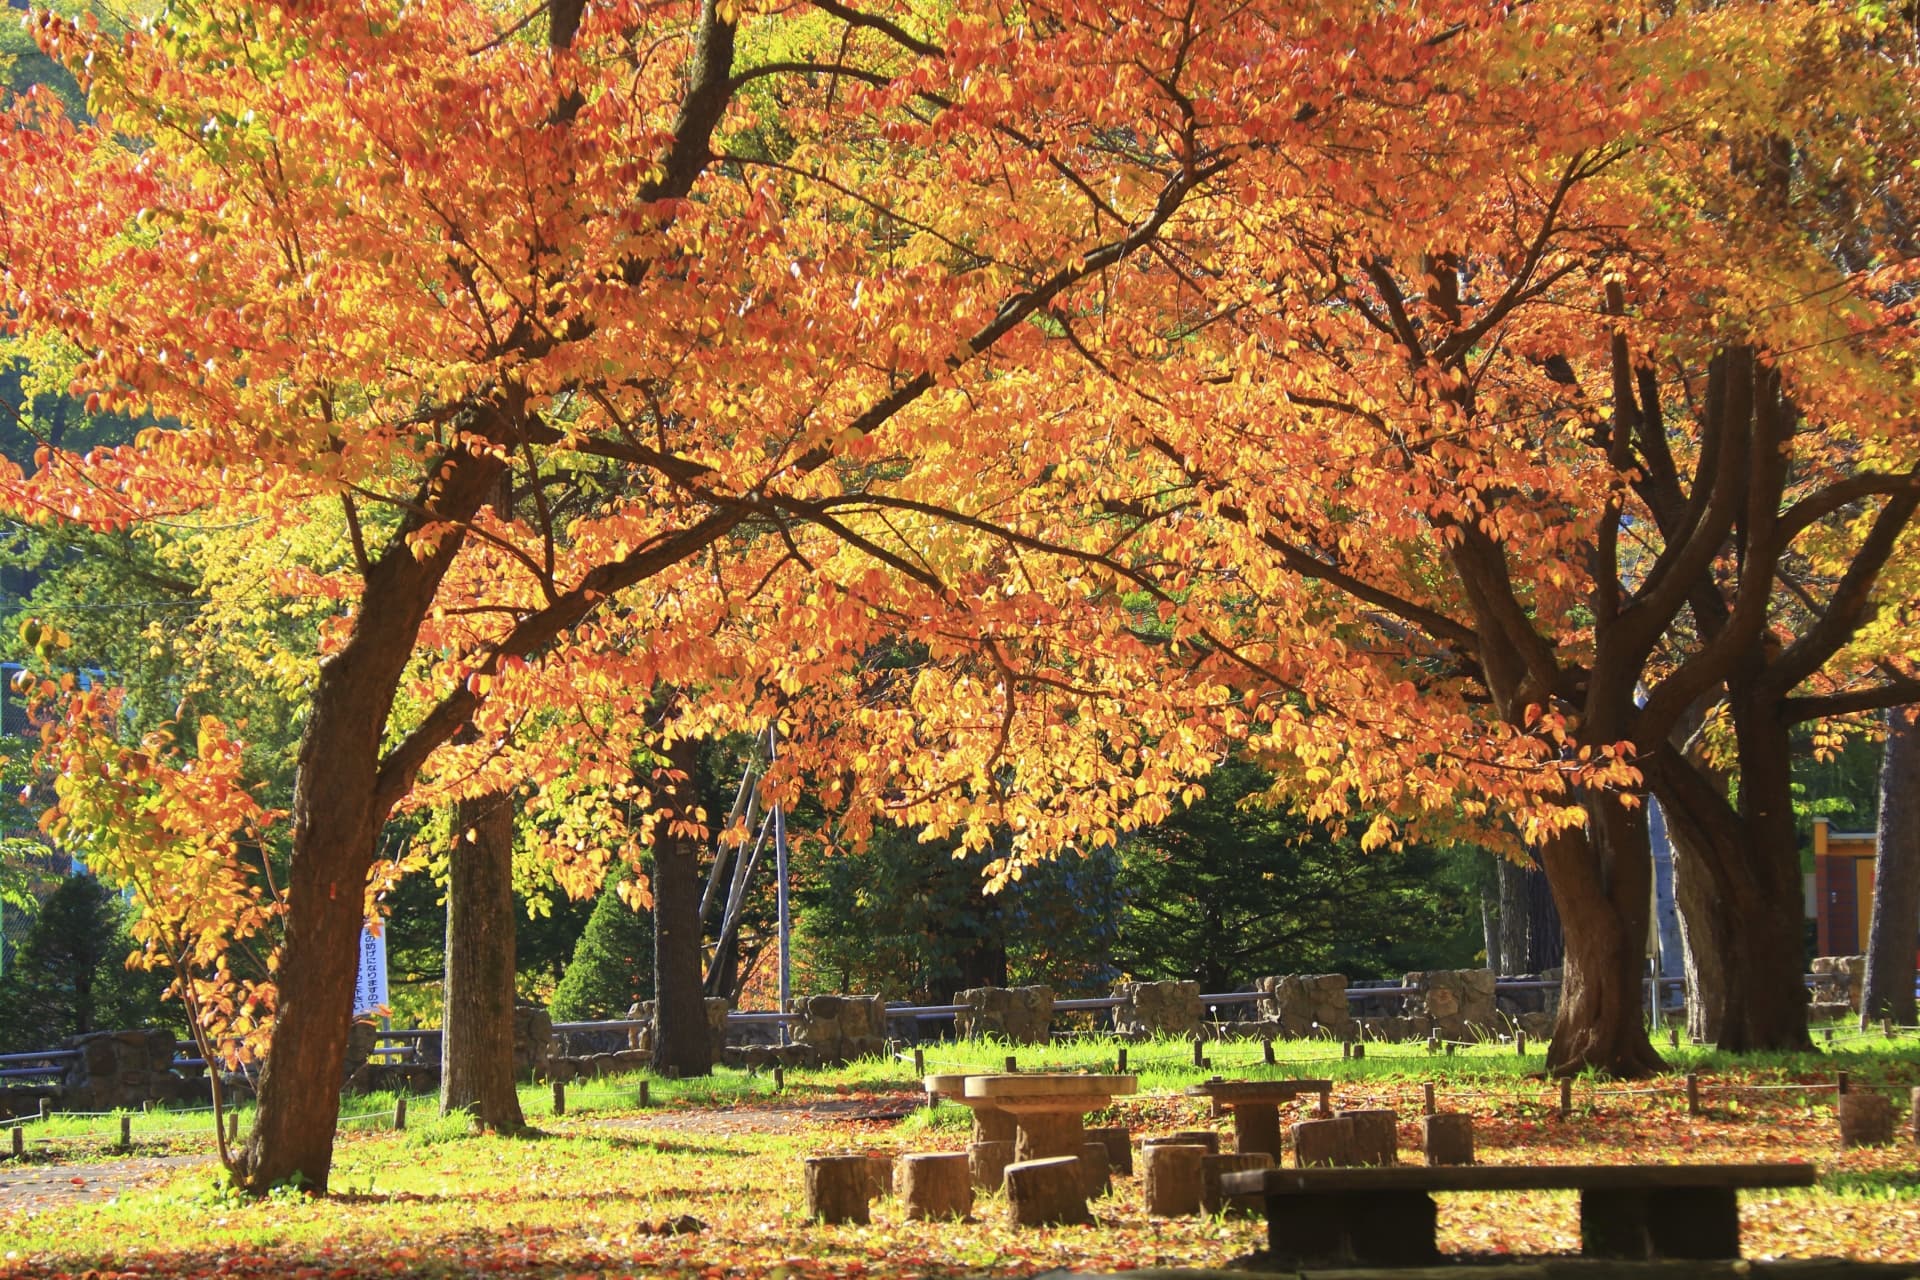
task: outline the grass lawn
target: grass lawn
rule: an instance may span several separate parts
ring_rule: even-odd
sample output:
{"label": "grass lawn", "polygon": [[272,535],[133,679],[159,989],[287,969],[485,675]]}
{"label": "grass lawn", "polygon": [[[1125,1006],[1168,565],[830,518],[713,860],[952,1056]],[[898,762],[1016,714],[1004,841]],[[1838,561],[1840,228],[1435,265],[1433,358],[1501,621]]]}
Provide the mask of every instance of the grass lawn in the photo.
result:
{"label": "grass lawn", "polygon": [[[328,1200],[288,1193],[254,1204],[220,1189],[205,1115],[158,1112],[133,1118],[134,1158],[176,1158],[117,1194],[24,1196],[0,1190],[0,1274],[377,1276],[405,1273],[538,1275],[653,1274],[798,1280],[817,1275],[1022,1275],[1053,1268],[1110,1269],[1223,1263],[1258,1246],[1262,1228],[1240,1219],[1148,1219],[1137,1179],[1116,1178],[1114,1196],[1096,1203],[1097,1227],[1012,1232],[998,1195],[982,1197],[972,1224],[909,1224],[891,1198],[875,1202],[871,1227],[818,1227],[803,1219],[802,1156],[827,1149],[963,1150],[969,1132],[962,1108],[919,1109],[910,1062],[874,1060],[827,1072],[791,1072],[777,1094],[770,1075],[723,1070],[710,1081],[649,1081],[654,1106],[637,1109],[637,1077],[569,1088],[567,1114],[556,1118],[546,1086],[522,1092],[533,1135],[515,1140],[471,1135],[463,1122],[436,1119],[431,1099],[413,1099],[407,1131],[391,1131],[392,1098],[348,1098]],[[1823,1172],[1816,1190],[1742,1196],[1748,1255],[1920,1260],[1920,1170],[1905,1113],[1907,1089],[1920,1081],[1920,1040],[1902,1041],[1843,1037],[1827,1053],[1734,1062],[1689,1049],[1669,1053],[1677,1073],[1634,1085],[1575,1081],[1570,1115],[1560,1116],[1558,1086],[1537,1078],[1541,1057],[1491,1045],[1433,1057],[1421,1046],[1371,1047],[1365,1061],[1342,1060],[1337,1044],[1281,1044],[1279,1065],[1263,1066],[1258,1044],[1210,1045],[1211,1068],[1195,1069],[1184,1042],[1129,1046],[1142,1091],[1104,1117],[1144,1133],[1229,1124],[1178,1091],[1205,1077],[1331,1076],[1337,1106],[1390,1106],[1401,1114],[1401,1149],[1417,1160],[1422,1082],[1434,1082],[1441,1108],[1472,1113],[1484,1163],[1813,1161]],[[1479,1254],[1577,1249],[1573,1196],[1547,1194],[1440,1197],[1442,1248]],[[53,1167],[111,1188],[116,1178],[116,1116],[34,1123],[28,1161],[0,1164],[0,1184]],[[996,1069],[1011,1051],[1024,1069],[1111,1069],[1118,1045],[1087,1039],[1039,1049],[984,1045],[926,1046],[927,1070]],[[1897,1089],[1903,1140],[1887,1148],[1841,1151],[1832,1114],[1835,1074],[1844,1069],[1852,1087]],[[1688,1115],[1683,1072],[1699,1072],[1702,1115]]]}

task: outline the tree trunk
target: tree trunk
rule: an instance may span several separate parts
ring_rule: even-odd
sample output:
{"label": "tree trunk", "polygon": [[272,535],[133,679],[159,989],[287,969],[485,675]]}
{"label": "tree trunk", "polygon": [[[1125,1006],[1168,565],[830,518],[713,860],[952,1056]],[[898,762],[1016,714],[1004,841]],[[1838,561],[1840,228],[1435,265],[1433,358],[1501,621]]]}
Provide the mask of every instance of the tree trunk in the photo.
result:
{"label": "tree trunk", "polygon": [[339,650],[321,662],[297,759],[288,875],[286,929],[276,976],[277,995],[269,1056],[260,1077],[255,1123],[240,1162],[242,1187],[256,1196],[289,1183],[323,1194],[327,1188],[351,1014],[368,873],[389,806],[380,786],[381,747],[395,693],[435,594],[464,539],[458,523],[420,555],[407,536],[425,523],[463,521],[491,493],[503,464],[488,452],[452,454],[430,483],[431,502],[404,522],[368,570],[351,633]]}
{"label": "tree trunk", "polygon": [[1496,961],[1490,954],[1493,970],[1502,976],[1527,972],[1529,934],[1531,922],[1531,897],[1527,865],[1503,857],[1496,860],[1499,891],[1498,922],[1499,955]]}
{"label": "tree trunk", "polygon": [[1728,925],[1720,919],[1714,880],[1706,860],[1713,841],[1698,829],[1682,804],[1662,798],[1673,856],[1674,894],[1680,918],[1684,963],[1687,1035],[1694,1044],[1710,1044],[1718,1041],[1725,998],[1724,957],[1729,944],[1723,935]]}
{"label": "tree trunk", "polygon": [[671,767],[684,776],[661,788],[662,814],[653,848],[653,885],[655,932],[655,986],[654,1069],[659,1072],[674,1071],[682,1078],[712,1074],[712,1050],[706,1022],[700,905],[702,885],[698,867],[703,843],[698,834],[676,833],[675,824],[691,820],[691,811],[698,807],[697,740],[680,739],[668,751]]}
{"label": "tree trunk", "polygon": [[441,1114],[466,1111],[485,1129],[512,1133],[525,1127],[514,1079],[515,925],[512,886],[514,811],[510,793],[497,792],[458,803],[455,810],[447,896]]}
{"label": "tree trunk", "polygon": [[1904,1027],[1917,1021],[1914,991],[1916,948],[1920,946],[1920,713],[1912,708],[1896,708],[1888,713],[1886,741],[1880,777],[1879,815],[1873,902],[1861,1012],[1863,1028],[1885,1017]]}
{"label": "tree trunk", "polygon": [[1540,851],[1561,921],[1566,951],[1561,1004],[1547,1058],[1548,1072],[1559,1077],[1593,1069],[1619,1078],[1635,1078],[1659,1072],[1665,1064],[1650,1044],[1641,999],[1651,886],[1651,866],[1644,807],[1627,808],[1612,795],[1590,795],[1586,800],[1587,828],[1554,836]]}

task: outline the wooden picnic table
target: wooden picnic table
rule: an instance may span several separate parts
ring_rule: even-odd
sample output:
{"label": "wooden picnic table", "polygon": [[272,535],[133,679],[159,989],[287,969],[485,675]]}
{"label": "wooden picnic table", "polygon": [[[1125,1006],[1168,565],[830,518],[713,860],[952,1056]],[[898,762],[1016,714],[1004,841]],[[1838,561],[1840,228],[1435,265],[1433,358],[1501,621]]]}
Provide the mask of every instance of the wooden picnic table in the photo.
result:
{"label": "wooden picnic table", "polygon": [[922,1081],[926,1093],[933,1097],[947,1098],[968,1106],[973,1114],[972,1142],[1016,1141],[1016,1125],[1013,1117],[997,1106],[984,1101],[969,1100],[965,1096],[965,1084],[973,1076],[965,1073],[943,1073],[926,1075]]}
{"label": "wooden picnic table", "polygon": [[1058,1073],[1019,1073],[967,1077],[961,1102],[973,1107],[994,1107],[1012,1116],[1016,1126],[1015,1160],[1023,1161],[1063,1156],[1079,1156],[1085,1141],[1084,1114],[1108,1105],[1113,1097],[1137,1092],[1137,1077],[1130,1075],[1085,1075]]}
{"label": "wooden picnic table", "polygon": [[1427,1265],[1438,1261],[1432,1192],[1570,1190],[1580,1192],[1581,1252],[1588,1257],[1616,1259],[1739,1259],[1738,1189],[1813,1186],[1818,1171],[1809,1164],[1754,1164],[1750,1165],[1498,1166],[1417,1166],[1281,1169],[1224,1174],[1223,1194],[1264,1196],[1272,1262],[1285,1265],[1337,1262],[1382,1266]]}
{"label": "wooden picnic table", "polygon": [[1317,1094],[1319,1114],[1330,1115],[1331,1080],[1302,1079],[1267,1081],[1230,1081],[1216,1077],[1186,1090],[1191,1095],[1209,1097],[1217,1106],[1230,1110],[1233,1116],[1237,1152],[1244,1154],[1263,1152],[1272,1156],[1276,1166],[1280,1163],[1282,1152],[1279,1113],[1280,1106],[1308,1094]]}

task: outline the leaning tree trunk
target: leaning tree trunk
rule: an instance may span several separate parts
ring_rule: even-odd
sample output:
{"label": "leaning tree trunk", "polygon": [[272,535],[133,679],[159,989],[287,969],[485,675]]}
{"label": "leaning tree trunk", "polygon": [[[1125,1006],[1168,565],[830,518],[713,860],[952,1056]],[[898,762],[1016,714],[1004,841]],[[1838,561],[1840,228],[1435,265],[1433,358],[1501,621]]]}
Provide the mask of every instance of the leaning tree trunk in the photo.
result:
{"label": "leaning tree trunk", "polygon": [[1888,713],[1888,729],[1880,777],[1879,814],[1873,901],[1861,1011],[1863,1028],[1885,1017],[1902,1026],[1916,1022],[1915,981],[1916,948],[1920,946],[1920,713],[1913,708],[1896,708]]}
{"label": "leaning tree trunk", "polygon": [[[380,777],[381,750],[393,699],[439,585],[464,541],[459,525],[491,492],[504,465],[489,452],[453,453],[434,477],[429,505],[406,518],[367,573],[349,637],[319,668],[297,759],[288,875],[286,929],[276,973],[276,1000],[270,1052],[260,1078],[255,1122],[239,1166],[241,1187],[256,1196],[288,1183],[324,1193],[328,1183],[349,1030],[368,875],[391,801]],[[407,535],[423,525],[445,519],[452,529],[423,553]]]}
{"label": "leaning tree trunk", "polygon": [[1666,1066],[1649,1040],[1642,1004],[1642,986],[1651,890],[1651,862],[1643,808],[1628,809],[1611,795],[1598,794],[1587,797],[1588,826],[1553,837],[1539,852],[1561,921],[1566,950],[1561,1003],[1546,1063],[1551,1075],[1570,1075],[1591,1069],[1624,1079],[1654,1074]]}
{"label": "leaning tree trunk", "polygon": [[515,926],[512,886],[514,814],[510,793],[494,792],[456,805],[447,897],[441,1113],[468,1112],[485,1129],[511,1133],[525,1127],[514,1076]]}
{"label": "leaning tree trunk", "polygon": [[661,789],[662,806],[674,815],[658,823],[653,850],[653,887],[655,931],[655,977],[654,1070],[686,1077],[711,1075],[713,1060],[706,1020],[700,908],[702,884],[698,866],[703,844],[698,836],[674,832],[673,827],[698,805],[697,740],[681,739],[669,751],[670,765],[683,776]]}

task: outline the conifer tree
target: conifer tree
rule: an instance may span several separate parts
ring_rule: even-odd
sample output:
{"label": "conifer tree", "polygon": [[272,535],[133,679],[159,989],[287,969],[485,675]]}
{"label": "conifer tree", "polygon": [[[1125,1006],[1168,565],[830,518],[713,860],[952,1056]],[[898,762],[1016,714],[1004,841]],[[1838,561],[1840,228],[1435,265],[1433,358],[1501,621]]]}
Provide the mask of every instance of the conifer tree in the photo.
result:
{"label": "conifer tree", "polygon": [[651,909],[632,907],[619,891],[632,877],[624,873],[617,879],[610,877],[597,898],[594,911],[552,999],[551,1012],[556,1022],[623,1017],[635,1001],[653,997],[653,921]]}

